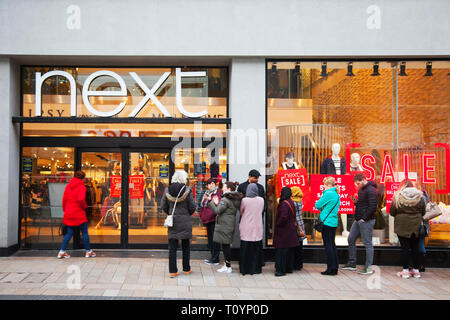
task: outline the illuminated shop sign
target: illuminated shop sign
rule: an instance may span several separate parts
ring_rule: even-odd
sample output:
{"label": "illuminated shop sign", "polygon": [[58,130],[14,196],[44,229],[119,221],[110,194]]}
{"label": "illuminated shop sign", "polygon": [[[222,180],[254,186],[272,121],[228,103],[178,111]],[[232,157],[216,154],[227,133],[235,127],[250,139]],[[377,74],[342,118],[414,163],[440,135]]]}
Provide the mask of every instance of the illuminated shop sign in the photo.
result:
{"label": "illuminated shop sign", "polygon": [[[436,172],[436,165],[434,164],[437,159],[436,153],[428,152],[424,152],[421,156],[421,182],[424,184],[436,184],[437,180],[433,176],[433,172]],[[401,181],[396,181],[393,163],[391,155],[387,154],[383,158],[380,183],[384,184],[389,180],[392,182],[399,182]],[[446,143],[436,143],[434,147],[445,148],[445,165],[447,169],[446,171],[446,189],[436,190],[436,194],[446,194],[450,193],[450,170],[447,170],[450,166],[450,144]],[[361,158],[361,165],[364,171],[367,175],[367,180],[374,180],[376,176],[376,172],[373,166],[376,162],[375,157],[371,154],[364,154]],[[406,152],[401,158],[404,173],[406,179],[415,180],[409,175],[410,171],[410,155]],[[360,144],[355,143],[346,145],[346,154],[349,158],[350,150],[352,148],[360,147]]]}
{"label": "illuminated shop sign", "polygon": [[[94,115],[101,117],[111,117],[117,115],[124,109],[126,102],[122,102],[111,111],[99,111],[91,104],[89,98],[94,96],[99,97],[127,97],[127,88],[124,80],[120,75],[112,71],[104,70],[100,70],[89,75],[84,82],[82,89],[82,99],[84,104],[88,111]],[[40,72],[36,72],[35,93],[36,91],[35,116],[42,116],[42,86],[45,80],[53,76],[61,76],[66,78],[70,84],[70,116],[74,117],[77,115],[76,92],[76,83],[74,77],[68,72],[56,70],[48,72],[42,75]],[[153,86],[151,89],[144,83],[137,73],[133,72],[128,72],[138,86],[144,91],[145,95],[142,99],[131,112],[127,117],[134,117],[139,113],[149,100],[153,102],[165,117],[173,117],[167,109],[155,95],[158,89],[162,87],[170,75],[170,72],[165,72]],[[208,113],[206,109],[196,112],[190,112],[183,106],[181,93],[182,89],[181,85],[183,77],[206,77],[206,71],[186,72],[182,72],[180,68],[176,68],[175,77],[176,105],[181,114],[187,117],[194,118],[205,116]],[[102,76],[108,76],[114,78],[118,83],[121,89],[117,91],[93,91],[89,90],[91,83],[97,78]]]}

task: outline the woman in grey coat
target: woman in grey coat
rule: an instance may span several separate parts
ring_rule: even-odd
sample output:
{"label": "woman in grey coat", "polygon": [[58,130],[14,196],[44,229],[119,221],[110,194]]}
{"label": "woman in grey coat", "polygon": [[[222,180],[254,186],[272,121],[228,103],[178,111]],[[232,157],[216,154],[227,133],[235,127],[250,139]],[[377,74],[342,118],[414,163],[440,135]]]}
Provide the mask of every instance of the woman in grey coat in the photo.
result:
{"label": "woman in grey coat", "polygon": [[[231,265],[231,250],[230,246],[233,240],[236,220],[236,213],[240,206],[242,194],[236,191],[236,184],[232,182],[226,182],[223,186],[223,195],[220,202],[215,201],[211,201],[211,197],[207,198],[209,201],[209,206],[210,208],[216,216],[216,224],[213,238],[213,242],[221,244],[225,259],[225,265],[221,268],[217,270],[219,272],[230,273],[232,272]],[[212,256],[217,256],[218,260],[219,251]],[[207,264],[213,264],[212,261],[206,261]]]}
{"label": "woman in grey coat", "polygon": [[166,189],[161,201],[161,208],[166,214],[171,215],[176,202],[175,210],[173,213],[173,227],[168,227],[169,255],[169,270],[171,278],[178,276],[176,259],[176,255],[179,239],[182,243],[183,261],[183,268],[184,274],[189,274],[192,272],[190,266],[190,240],[192,237],[192,215],[195,211],[196,207],[192,191],[187,185],[187,172],[180,170],[175,172],[172,178],[171,185]]}

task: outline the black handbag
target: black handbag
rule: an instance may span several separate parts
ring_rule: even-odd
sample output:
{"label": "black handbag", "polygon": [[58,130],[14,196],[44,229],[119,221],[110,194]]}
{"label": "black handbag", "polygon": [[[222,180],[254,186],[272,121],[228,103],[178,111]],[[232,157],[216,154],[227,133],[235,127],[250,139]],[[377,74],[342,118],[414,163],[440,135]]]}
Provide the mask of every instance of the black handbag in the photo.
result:
{"label": "black handbag", "polygon": [[[335,208],[338,203],[339,203],[339,199],[334,206],[332,210],[330,210],[330,211],[323,221],[322,221],[319,216],[314,222],[313,228],[317,231],[320,232],[324,231],[323,230],[324,222]],[[321,210],[322,212],[323,208],[323,206]]]}
{"label": "black handbag", "polygon": [[60,226],[60,234],[64,236],[66,235],[67,231],[67,227],[66,225],[62,223]]}
{"label": "black handbag", "polygon": [[429,236],[429,234],[427,226],[422,222],[421,226],[420,227],[419,234],[419,238],[424,238]]}

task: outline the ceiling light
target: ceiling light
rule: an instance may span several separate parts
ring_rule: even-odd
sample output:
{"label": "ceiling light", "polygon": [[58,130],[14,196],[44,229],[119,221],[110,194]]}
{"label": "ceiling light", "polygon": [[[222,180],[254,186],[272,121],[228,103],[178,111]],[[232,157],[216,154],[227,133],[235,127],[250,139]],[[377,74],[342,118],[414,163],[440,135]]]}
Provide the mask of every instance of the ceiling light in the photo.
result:
{"label": "ceiling light", "polygon": [[326,62],[322,62],[321,70],[322,68],[321,76],[323,77],[327,77],[327,64]]}
{"label": "ceiling light", "polygon": [[406,62],[402,61],[404,62],[401,62],[400,69],[400,71],[398,75],[401,76],[407,76],[406,71],[405,73],[406,69]]}
{"label": "ceiling light", "polygon": [[273,61],[271,70],[272,74],[276,74],[277,73],[277,69],[276,62],[274,62]]}
{"label": "ceiling light", "polygon": [[379,76],[380,74],[378,70],[379,70],[379,62],[374,62],[373,69],[373,74],[372,72],[371,76]]}
{"label": "ceiling light", "polygon": [[433,76],[432,69],[432,62],[430,61],[429,60],[426,64],[426,72],[424,76]]}
{"label": "ceiling light", "polygon": [[300,64],[299,62],[296,62],[295,69],[294,68],[295,74],[300,75],[301,75]]}
{"label": "ceiling light", "polygon": [[346,75],[347,76],[354,76],[352,69],[353,69],[353,64],[354,63],[350,62],[349,61],[347,69],[348,71]]}

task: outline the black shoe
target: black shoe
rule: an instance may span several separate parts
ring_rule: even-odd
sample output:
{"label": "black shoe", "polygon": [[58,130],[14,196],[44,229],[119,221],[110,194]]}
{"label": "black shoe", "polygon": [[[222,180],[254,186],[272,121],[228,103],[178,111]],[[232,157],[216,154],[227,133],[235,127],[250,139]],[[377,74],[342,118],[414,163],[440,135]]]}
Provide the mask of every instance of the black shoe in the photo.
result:
{"label": "black shoe", "polygon": [[320,273],[323,275],[330,275],[332,276],[337,275],[337,270],[327,270],[323,272]]}
{"label": "black shoe", "polygon": [[205,262],[205,264],[210,265],[216,266],[219,265],[219,261],[213,261],[209,259],[208,258]]}
{"label": "black shoe", "polygon": [[278,277],[287,275],[285,273],[277,272],[275,272],[275,276]]}

